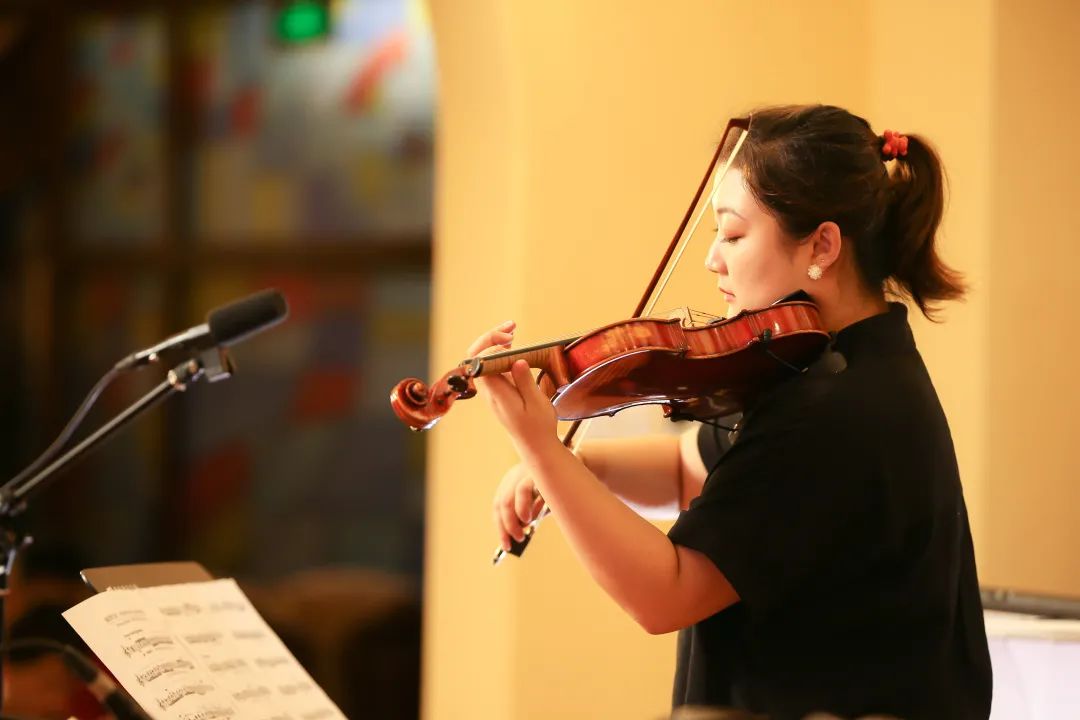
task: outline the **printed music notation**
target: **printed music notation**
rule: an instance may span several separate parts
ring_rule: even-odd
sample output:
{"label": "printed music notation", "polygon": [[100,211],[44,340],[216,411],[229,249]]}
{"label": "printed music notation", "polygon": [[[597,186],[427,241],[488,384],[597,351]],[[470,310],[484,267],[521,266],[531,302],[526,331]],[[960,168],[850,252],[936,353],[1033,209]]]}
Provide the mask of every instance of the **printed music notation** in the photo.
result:
{"label": "printed music notation", "polygon": [[247,661],[241,658],[231,658],[226,660],[208,663],[207,667],[211,672],[218,673],[233,670],[243,669],[248,667]]}
{"label": "printed music notation", "polygon": [[191,634],[184,636],[183,640],[190,645],[214,644],[220,642],[224,635],[222,632],[212,631],[204,631]]}
{"label": "printed music notation", "polygon": [[139,637],[130,644],[121,645],[121,650],[125,656],[130,657],[134,655],[148,655],[161,648],[175,645],[174,640],[170,637],[166,635],[155,635]]}
{"label": "printed music notation", "polygon": [[344,720],[344,716],[306,672],[252,606],[233,580],[216,581],[149,588],[111,590],[95,595],[63,615],[131,695],[154,720]]}
{"label": "printed music notation", "polygon": [[217,720],[221,718],[235,717],[236,713],[232,708],[211,708],[206,710],[202,710],[195,712],[182,714],[179,720]]}
{"label": "printed music notation", "polygon": [[208,683],[197,683],[199,684],[185,685],[169,691],[163,696],[156,699],[158,706],[163,710],[173,706],[188,696],[197,695],[202,696],[212,692],[216,689]]}
{"label": "printed music notation", "polygon": [[234,699],[243,700],[261,697],[266,697],[272,695],[272,691],[264,685],[262,685],[255,687],[251,687],[233,694]]}
{"label": "printed music notation", "polygon": [[169,616],[192,615],[201,613],[203,608],[192,603],[184,603],[179,605],[165,606],[158,608],[163,615]]}
{"label": "printed music notation", "polygon": [[194,664],[185,659],[179,659],[166,662],[158,663],[145,672],[137,673],[135,677],[141,686],[156,680],[164,675],[175,672],[194,669]]}
{"label": "printed music notation", "polygon": [[129,610],[116,613],[112,613],[104,618],[105,622],[109,623],[117,627],[122,627],[132,622],[138,622],[146,619],[146,612],[142,610]]}

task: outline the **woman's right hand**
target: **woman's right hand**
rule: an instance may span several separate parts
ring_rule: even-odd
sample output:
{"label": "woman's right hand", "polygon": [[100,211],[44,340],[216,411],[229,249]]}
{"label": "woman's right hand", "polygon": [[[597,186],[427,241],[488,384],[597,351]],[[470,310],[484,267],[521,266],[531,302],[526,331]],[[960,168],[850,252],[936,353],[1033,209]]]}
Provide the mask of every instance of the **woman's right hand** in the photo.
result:
{"label": "woman's right hand", "polygon": [[518,463],[510,468],[504,475],[495,492],[493,507],[493,518],[501,546],[504,551],[509,551],[511,546],[511,538],[520,542],[524,537],[524,529],[541,512],[544,502],[537,492],[533,481],[522,464]]}

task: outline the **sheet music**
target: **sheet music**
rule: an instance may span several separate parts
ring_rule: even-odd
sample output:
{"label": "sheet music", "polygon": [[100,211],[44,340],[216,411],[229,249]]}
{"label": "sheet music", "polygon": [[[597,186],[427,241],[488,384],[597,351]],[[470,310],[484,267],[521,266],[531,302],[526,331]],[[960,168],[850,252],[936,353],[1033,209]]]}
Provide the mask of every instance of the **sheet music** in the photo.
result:
{"label": "sheet music", "polygon": [[67,620],[129,693],[154,720],[214,720],[220,718],[263,720],[345,720],[341,712],[303,669],[231,578],[207,582],[134,589],[109,590],[91,597],[63,614]]}

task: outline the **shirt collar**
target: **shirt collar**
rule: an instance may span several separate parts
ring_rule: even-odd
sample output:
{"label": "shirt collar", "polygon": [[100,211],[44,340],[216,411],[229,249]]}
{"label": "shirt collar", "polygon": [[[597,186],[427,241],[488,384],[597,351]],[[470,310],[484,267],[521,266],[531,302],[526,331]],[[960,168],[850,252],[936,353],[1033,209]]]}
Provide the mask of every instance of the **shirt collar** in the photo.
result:
{"label": "shirt collar", "polygon": [[915,350],[915,342],[907,320],[907,306],[898,302],[889,302],[888,311],[864,319],[845,327],[836,334],[833,344],[833,349],[848,357],[865,351],[872,352],[899,352]]}

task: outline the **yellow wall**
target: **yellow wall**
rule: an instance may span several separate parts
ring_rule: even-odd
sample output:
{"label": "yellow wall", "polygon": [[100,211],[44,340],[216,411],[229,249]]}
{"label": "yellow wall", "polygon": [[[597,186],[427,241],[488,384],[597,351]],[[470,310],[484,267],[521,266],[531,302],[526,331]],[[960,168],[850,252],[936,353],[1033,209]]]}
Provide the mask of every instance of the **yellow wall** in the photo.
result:
{"label": "yellow wall", "polygon": [[[972,288],[966,303],[949,308],[945,325],[915,322],[916,335],[951,423],[974,531],[982,584],[1080,596],[1080,529],[1074,519],[1080,503],[1080,455],[1073,450],[1074,402],[1078,399],[1070,359],[1080,353],[1080,341],[1063,327],[1075,285],[1079,220],[1072,209],[1079,186],[1075,173],[1080,164],[1080,145],[1068,140],[1080,109],[1080,85],[1074,79],[1080,63],[1080,5],[1068,0],[935,2],[906,2],[901,18],[892,3],[874,3],[872,117],[885,125],[926,133],[939,147],[950,176],[951,196],[943,234],[944,256],[966,272]],[[896,30],[903,17],[917,24],[918,32]]]}
{"label": "yellow wall", "polygon": [[994,232],[989,261],[994,290],[989,303],[988,441],[987,446],[988,524],[986,580],[1007,586],[1080,595],[1080,529],[1076,520],[1080,502],[1080,455],[1078,451],[1076,402],[1080,397],[1073,363],[1080,355],[1080,340],[1070,329],[1080,269],[1077,170],[1080,166],[1080,144],[1074,140],[1080,108],[1080,87],[1075,74],[1080,65],[1080,4],[1066,0],[999,3],[993,54],[995,70],[994,134],[986,155],[991,158],[990,224]]}
{"label": "yellow wall", "polygon": [[[1055,339],[1063,302],[1046,311],[1043,297],[1065,299],[1077,221],[1069,213],[1078,150],[1067,131],[1078,107],[1069,70],[1080,66],[1075,44],[1077,12],[1070,3],[969,0],[954,3],[877,1],[748,3],[711,0],[673,3],[477,0],[430,0],[438,53],[439,93],[432,377],[449,369],[479,332],[507,318],[519,321],[518,344],[579,331],[629,314],[688,200],[727,117],[761,103],[825,101],[845,106],[868,117],[876,127],[924,133],[939,146],[950,173],[953,192],[942,245],[947,259],[967,272],[973,289],[969,302],[949,308],[944,326],[915,321],[917,337],[953,428],[984,582],[1080,593],[1074,549],[1080,536],[1068,521],[1079,495],[1076,455],[1065,452],[1073,425],[1067,361],[1078,355],[1075,339]],[[524,559],[492,569],[491,493],[514,454],[486,410],[475,401],[460,403],[430,435],[423,703],[425,718],[660,718],[668,709],[675,637],[649,637],[635,626],[583,574],[551,521],[545,524]]]}

